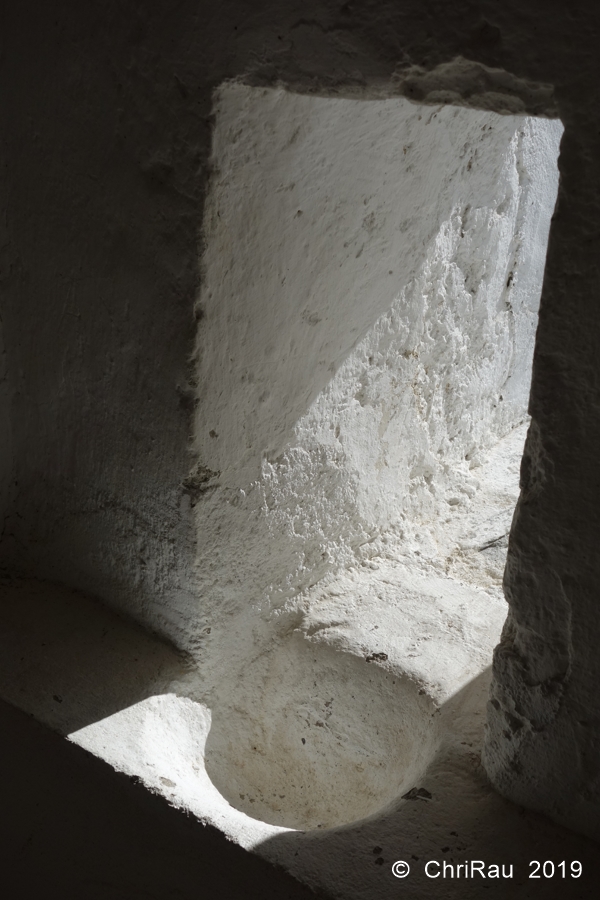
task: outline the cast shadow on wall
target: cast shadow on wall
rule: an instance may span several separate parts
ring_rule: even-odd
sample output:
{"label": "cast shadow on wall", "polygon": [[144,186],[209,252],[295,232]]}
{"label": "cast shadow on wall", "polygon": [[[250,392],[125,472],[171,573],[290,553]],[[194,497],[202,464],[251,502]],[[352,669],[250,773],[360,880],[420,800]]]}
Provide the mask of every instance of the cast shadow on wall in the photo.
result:
{"label": "cast shadow on wall", "polygon": [[[376,896],[384,900],[395,898],[406,889],[414,900],[426,900],[439,893],[450,900],[477,899],[495,887],[508,886],[511,896],[528,898],[533,885],[535,896],[547,900],[564,897],[593,898],[596,890],[597,844],[564,828],[539,813],[514,805],[494,791],[479,760],[484,733],[485,708],[491,672],[487,668],[440,708],[441,738],[436,754],[412,788],[389,802],[384,809],[364,820],[329,830],[290,831],[273,836],[261,846],[260,853],[273,861],[284,858],[292,872],[310,873],[316,884],[334,883],[337,896]],[[484,860],[486,880],[477,875],[468,879],[456,866],[472,860]],[[556,865],[566,859],[568,876],[570,860],[582,863],[582,877],[564,882]],[[555,877],[529,879],[537,870],[530,861],[553,860]],[[400,882],[392,873],[392,864],[401,859],[410,865],[410,875]],[[511,880],[489,877],[489,865],[513,867]],[[443,877],[443,864],[450,866]]]}
{"label": "cast shadow on wall", "polygon": [[166,690],[185,674],[189,665],[185,657],[170,645],[114,612],[97,600],[65,586],[29,579],[4,578],[0,584],[0,694],[4,699],[28,712],[63,735],[70,734]]}

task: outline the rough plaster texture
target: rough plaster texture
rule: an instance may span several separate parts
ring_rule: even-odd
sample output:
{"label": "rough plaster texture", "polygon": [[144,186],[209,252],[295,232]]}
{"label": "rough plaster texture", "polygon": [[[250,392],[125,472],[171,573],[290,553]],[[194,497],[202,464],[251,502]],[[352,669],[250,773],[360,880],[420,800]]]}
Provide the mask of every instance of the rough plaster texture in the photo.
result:
{"label": "rough plaster texture", "polygon": [[195,434],[201,461],[195,507],[199,536],[198,575],[215,642],[221,619],[255,603],[267,613],[329,573],[373,553],[381,536],[400,553],[446,559],[443,535],[455,514],[468,507],[480,488],[475,472],[484,451],[525,419],[531,360],[548,226],[555,199],[559,124],[444,108],[430,110],[399,100],[385,102],[329,101],[234,86],[220,92],[212,163],[216,169],[206,214],[202,311],[197,350],[200,389]]}
{"label": "rough plaster texture", "polygon": [[555,197],[559,123],[452,108],[416,106],[403,98],[369,102],[296,97],[281,91],[232,85],[219,91],[212,159],[213,175],[205,221],[204,282],[198,305],[196,438],[200,460],[183,482],[198,529],[197,605],[186,612],[188,660],[137,632],[100,607],[42,586],[8,585],[3,616],[3,694],[93,753],[314,885],[360,898],[376,888],[370,871],[347,882],[346,859],[370,838],[370,824],[357,825],[337,849],[307,854],[287,834],[324,830],[372,819],[384,844],[403,831],[412,795],[467,738],[482,715],[487,669],[506,611],[499,587],[506,536],[514,507],[546,238]]}
{"label": "rough plaster texture", "polygon": [[1,780],[0,854],[3,891],[14,900],[29,900],[41,896],[54,900],[64,897],[92,900],[115,900],[216,897],[238,900],[315,900],[315,893],[292,877],[223,837],[222,833],[169,804],[163,797],[151,794],[138,780],[114,772],[113,768],[62,738],[4,701],[0,705],[0,767],[11,776]]}
{"label": "rough plaster texture", "polygon": [[[86,588],[165,633],[181,635],[180,607],[192,604],[190,569],[193,539],[185,513],[181,481],[188,466],[189,401],[187,395],[187,360],[194,330],[193,308],[198,252],[195,230],[202,188],[185,180],[192,162],[175,174],[171,161],[176,141],[172,128],[179,113],[170,96],[160,97],[159,80],[146,57],[134,63],[136,87],[122,81],[108,61],[97,62],[91,48],[104,30],[99,4],[84,21],[67,5],[52,18],[34,4],[31,14],[6,12],[5,74],[14,89],[4,93],[2,138],[9,181],[4,218],[2,319],[14,446],[14,491],[3,534],[3,564]],[[113,36],[109,48],[121,62],[130,54],[129,38]],[[32,54],[22,52],[25,45],[37,48]],[[143,91],[156,78],[156,90]],[[156,120],[159,107],[166,119]]]}
{"label": "rough plaster texture", "polygon": [[[486,764],[495,784],[509,797],[537,808],[580,830],[597,836],[598,647],[600,623],[596,607],[598,525],[597,234],[599,185],[598,10],[544,2],[379,2],[225,3],[202,10],[185,0],[174,13],[161,2],[62,4],[60,9],[28,1],[3,8],[2,108],[4,159],[12,176],[4,224],[2,320],[15,451],[15,493],[2,544],[3,564],[82,586],[184,644],[196,600],[193,571],[196,516],[189,513],[190,466],[186,447],[195,392],[186,367],[195,329],[192,312],[197,286],[197,239],[207,181],[213,90],[229,78],[319,95],[382,98],[402,95],[437,105],[448,102],[486,110],[559,116],[566,128],[561,146],[559,203],[552,227],[535,352],[523,494],[513,526],[506,583],[512,615],[496,660]],[[464,565],[459,552],[451,565]]]}
{"label": "rough plaster texture", "polygon": [[[369,102],[296,97],[285,92],[231,85],[218,92],[212,162],[214,174],[206,208],[204,270],[197,351],[199,394],[195,433],[201,465],[190,474],[198,533],[204,685],[214,717],[207,753],[208,774],[234,806],[273,823],[304,828],[337,825],[373,813],[408,789],[430,760],[436,740],[418,700],[441,703],[486,667],[504,609],[445,578],[468,533],[479,546],[506,536],[516,496],[516,466],[508,502],[488,504],[499,475],[490,467],[488,483],[477,477],[487,451],[524,421],[548,228],[556,196],[559,123],[441,107],[432,110],[401,99]],[[409,574],[393,566],[384,580],[395,587],[382,603],[396,609],[389,622],[368,585],[378,576],[334,583],[325,618],[342,629],[310,622],[314,602],[308,589],[346,569],[384,558],[418,568],[424,578],[413,596]],[[447,649],[438,629],[428,636],[435,656],[416,675],[404,639],[411,609],[444,621],[448,611],[427,601],[445,593],[460,610],[463,652]],[[392,671],[391,681],[365,673],[364,658],[382,653]],[[469,642],[469,615],[477,622],[484,608],[490,631]],[[463,579],[484,587],[474,568],[464,566]],[[382,635],[361,635],[361,618],[370,628],[379,621]],[[348,605],[362,592],[361,611],[348,617]]]}
{"label": "rough plaster texture", "polygon": [[[215,714],[190,696],[189,670],[183,657],[80,593],[37,582],[6,579],[0,589],[0,691],[14,703],[71,740],[61,752],[58,738],[36,733],[29,716],[24,724],[15,710],[0,710],[5,724],[1,753],[11,778],[3,780],[0,859],[5,863],[5,886],[15,881],[14,896],[28,900],[39,881],[49,896],[59,896],[59,889],[101,898],[133,894],[138,887],[150,896],[163,897],[176,886],[185,898],[219,893],[235,899],[253,895],[253,882],[244,888],[243,877],[270,878],[260,867],[237,857],[229,840],[216,841],[218,831],[333,898],[397,898],[398,882],[391,873],[391,862],[403,857],[411,863],[410,896],[421,900],[435,896],[477,900],[492,883],[460,879],[433,882],[424,875],[423,864],[429,859],[459,862],[469,858],[512,863],[516,869],[509,885],[510,897],[531,898],[529,858],[579,859],[585,872],[578,883],[542,882],[535,885],[535,897],[593,898],[597,893],[597,845],[501,798],[490,786],[479,761],[489,670],[471,681],[439,709],[436,727],[444,739],[431,764],[417,781],[421,794],[393,802],[375,816],[349,827],[302,832],[260,822],[229,805],[205,774],[203,750],[215,728]],[[417,595],[418,579],[412,578],[414,602],[405,641],[412,646],[414,672],[442,673],[452,652],[465,652],[457,601],[446,589],[428,599]],[[369,571],[371,591],[383,593],[377,617],[396,615],[391,600],[399,601],[387,566]],[[368,702],[370,683],[387,680],[385,668],[354,657],[354,693],[359,686]],[[488,596],[478,627],[469,614],[475,655],[483,659],[481,635],[490,628]],[[275,873],[263,890],[290,891],[294,889]],[[85,750],[103,758],[122,774],[111,776]],[[335,727],[336,709],[323,707],[328,727]],[[437,609],[445,603],[448,627],[443,631]],[[207,827],[200,829],[176,810],[191,813]],[[317,654],[327,650],[332,634],[317,642]],[[161,797],[140,796],[142,786],[129,783],[125,776]],[[387,766],[397,765],[395,755],[386,757]],[[434,653],[440,639],[447,653]],[[336,601],[325,602],[324,618]],[[476,658],[470,663],[474,672],[481,664]],[[347,788],[339,799],[348,802]]]}

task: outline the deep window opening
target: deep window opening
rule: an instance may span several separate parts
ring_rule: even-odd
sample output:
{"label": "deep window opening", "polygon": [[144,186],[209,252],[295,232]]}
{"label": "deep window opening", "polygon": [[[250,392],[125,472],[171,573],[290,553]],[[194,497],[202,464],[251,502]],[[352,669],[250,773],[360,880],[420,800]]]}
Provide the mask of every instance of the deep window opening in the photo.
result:
{"label": "deep window opening", "polygon": [[201,572],[208,572],[207,594],[217,598],[213,722],[207,745],[206,770],[227,801],[252,817],[293,828],[325,828],[365,818],[407,795],[442,744],[452,701],[487,668],[506,612],[501,583],[525,434],[533,348],[549,226],[556,196],[560,122],[449,107],[420,107],[402,99],[372,102],[311,98],[229,84],[219,95],[214,146],[215,173],[206,218],[205,282],[198,357],[203,399],[196,437],[202,465],[213,479],[210,504],[197,504]]}

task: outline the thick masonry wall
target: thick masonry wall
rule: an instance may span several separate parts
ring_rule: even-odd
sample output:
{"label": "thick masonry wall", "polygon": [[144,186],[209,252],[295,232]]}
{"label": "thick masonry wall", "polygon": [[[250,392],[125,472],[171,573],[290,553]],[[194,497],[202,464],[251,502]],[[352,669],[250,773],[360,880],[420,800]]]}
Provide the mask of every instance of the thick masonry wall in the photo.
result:
{"label": "thick masonry wall", "polygon": [[[526,420],[533,347],[548,228],[556,196],[556,160],[562,127],[558,122],[447,107],[427,108],[401,98],[371,102],[302,97],[279,91],[230,85],[218,91],[212,163],[215,172],[206,207],[204,269],[197,348],[199,394],[195,423],[197,491],[193,499],[198,531],[198,583],[206,653],[230,668],[248,641],[257,642],[256,627],[248,624],[247,608],[257,607],[264,621],[322,578],[379,554],[444,573],[460,517],[474,511],[482,494],[477,474],[488,449]],[[263,639],[272,642],[272,624]]]}
{"label": "thick masonry wall", "polygon": [[[405,97],[433,106],[464,105],[480,111],[558,117],[565,127],[559,162],[561,182],[551,233],[534,358],[529,430],[522,473],[523,489],[512,532],[505,583],[511,614],[496,658],[485,763],[494,783],[507,796],[594,836],[600,835],[598,672],[599,497],[598,226],[600,219],[599,12],[554,3],[480,0],[453,5],[430,2],[276,2],[201,4],[185,0],[174,9],[160,1],[47,4],[26,0],[3,10],[1,139],[10,185],[3,214],[2,332],[7,380],[0,369],[0,389],[11,398],[11,425],[2,427],[3,458],[14,458],[10,496],[2,539],[2,566],[86,589],[182,644],[197,647],[205,622],[190,636],[189,625],[204,571],[196,567],[198,510],[192,505],[218,467],[201,457],[191,440],[199,386],[191,367],[200,280],[199,239],[209,178],[214,90],[228,80],[308,94],[359,99]],[[285,430],[280,427],[262,450],[279,455]],[[319,385],[305,384],[304,403]]]}

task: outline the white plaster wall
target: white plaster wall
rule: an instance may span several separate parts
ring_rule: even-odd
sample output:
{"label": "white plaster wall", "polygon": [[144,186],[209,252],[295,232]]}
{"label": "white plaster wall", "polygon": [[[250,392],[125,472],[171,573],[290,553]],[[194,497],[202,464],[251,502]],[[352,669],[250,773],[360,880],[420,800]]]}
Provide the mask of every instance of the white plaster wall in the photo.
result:
{"label": "white plaster wall", "polygon": [[[183,642],[198,609],[206,632],[211,609],[238,608],[230,598],[254,581],[243,569],[218,591],[213,586],[220,569],[218,532],[204,529],[206,573],[201,601],[191,587],[192,530],[181,482],[187,469],[188,412],[177,405],[193,396],[186,375],[197,253],[195,236],[202,219],[212,90],[228,78],[326,95],[396,96],[496,110],[560,116],[567,128],[561,152],[561,203],[553,227],[536,352],[531,406],[534,424],[527,446],[525,495],[513,531],[507,582],[513,615],[495,673],[498,706],[490,709],[492,732],[486,764],[495,784],[520,803],[534,805],[578,828],[598,835],[597,752],[598,619],[596,606],[598,526],[597,249],[599,142],[597,80],[598,10],[554,9],[536,0],[520,3],[483,0],[441,8],[423,0],[398,4],[308,2],[244,4],[231,1],[209,16],[198,15],[198,3],[183,0],[176,15],[165,15],[163,2],[43,5],[27,0],[5,9],[1,109],[11,175],[10,232],[17,251],[12,285],[3,295],[3,323],[13,382],[19,393],[13,417],[18,489],[11,506],[10,539],[3,542],[3,563],[83,586]],[[545,702],[556,685],[538,677],[540,659],[544,675],[558,670],[558,703]],[[554,640],[557,617],[569,642]],[[517,741],[506,725],[522,722]],[[207,485],[201,469],[195,485]]]}
{"label": "white plaster wall", "polygon": [[393,554],[424,555],[440,567],[444,562],[444,532],[453,515],[475,503],[479,485],[473,471],[483,451],[525,419],[536,319],[549,223],[556,195],[560,123],[451,108],[420,108],[403,99],[368,102],[303,97],[229,84],[218,92],[213,150],[214,172],[205,221],[204,280],[197,350],[199,395],[195,435],[201,465],[195,473],[199,576],[203,601],[202,627],[211,629],[210,643],[225,639],[234,658],[248,639],[248,625],[233,627],[231,617],[254,605],[265,615],[337,568],[352,565],[391,540]]}
{"label": "white plaster wall", "polygon": [[[162,633],[178,638],[188,625],[180,610],[194,604],[191,571],[194,535],[181,484],[188,468],[189,408],[188,362],[194,334],[193,302],[198,270],[197,226],[201,218],[201,186],[189,184],[186,164],[175,151],[182,100],[170,68],[168,85],[142,52],[132,62],[132,43],[119,30],[104,29],[102,9],[77,10],[68,5],[53,18],[35,3],[33,9],[5,22],[12,37],[3,48],[5,86],[1,96],[2,174],[8,184],[0,227],[6,230],[6,245],[2,239],[1,310],[15,460],[12,489],[0,551],[3,567],[86,589]],[[202,115],[183,128],[200,152],[209,129]],[[121,24],[130,20],[134,10],[121,9]],[[127,79],[114,74],[127,64]]]}

